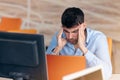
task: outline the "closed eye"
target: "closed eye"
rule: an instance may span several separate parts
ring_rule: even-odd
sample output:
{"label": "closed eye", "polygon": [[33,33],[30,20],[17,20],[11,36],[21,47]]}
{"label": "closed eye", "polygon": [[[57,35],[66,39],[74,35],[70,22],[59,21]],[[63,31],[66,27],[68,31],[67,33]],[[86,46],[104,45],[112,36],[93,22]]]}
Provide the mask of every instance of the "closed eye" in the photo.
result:
{"label": "closed eye", "polygon": [[71,33],[66,30],[64,30],[64,32],[69,33]]}
{"label": "closed eye", "polygon": [[79,29],[76,30],[71,33],[78,33]]}
{"label": "closed eye", "polygon": [[76,30],[75,30],[71,32],[70,32],[66,30],[62,30],[66,33],[78,33],[79,29],[78,29]]}

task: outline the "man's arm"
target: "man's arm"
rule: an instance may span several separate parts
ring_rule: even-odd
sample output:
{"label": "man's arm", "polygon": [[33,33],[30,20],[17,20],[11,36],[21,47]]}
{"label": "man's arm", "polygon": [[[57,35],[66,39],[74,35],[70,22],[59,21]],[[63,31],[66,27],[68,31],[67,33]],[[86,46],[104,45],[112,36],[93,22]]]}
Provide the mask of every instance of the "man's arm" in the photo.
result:
{"label": "man's arm", "polygon": [[59,55],[60,50],[62,49],[67,42],[65,38],[62,38],[63,29],[61,29],[58,34],[57,37],[57,46],[54,48],[53,53],[55,55]]}
{"label": "man's arm", "polygon": [[59,32],[55,33],[51,40],[50,44],[47,49],[46,52],[46,54],[52,54],[53,52],[53,51],[57,45],[57,38],[56,37],[58,33]]}
{"label": "man's arm", "polygon": [[92,53],[92,52],[88,50],[88,51],[85,55],[87,62],[88,67],[96,66],[97,65],[102,64],[103,65],[103,69],[104,75],[106,79],[107,80],[109,79],[112,73],[112,69],[110,57],[108,48],[107,39],[104,35],[100,35],[102,36],[97,37],[94,44],[95,44],[96,49],[95,53]]}
{"label": "man's arm", "polygon": [[[94,52],[91,52],[85,45],[85,36],[87,36],[84,31],[84,27],[80,27],[79,30],[79,31],[78,46],[80,50],[81,50],[83,54],[86,58],[87,62],[87,66],[89,67],[98,65],[102,64],[103,66],[104,75],[106,78],[106,80],[108,80],[108,77],[109,79],[112,73],[112,69],[110,57],[109,53],[107,40],[105,35],[102,33],[98,33],[98,35],[96,35],[96,39],[94,39],[96,40],[92,42],[94,43],[90,45],[95,47],[93,48],[95,49]],[[91,37],[95,37],[95,36],[91,36]]]}
{"label": "man's arm", "polygon": [[54,55],[59,55],[60,50],[62,49],[67,42],[65,38],[62,37],[63,31],[63,29],[61,29],[53,38],[50,45],[47,50],[46,53],[50,53]]}

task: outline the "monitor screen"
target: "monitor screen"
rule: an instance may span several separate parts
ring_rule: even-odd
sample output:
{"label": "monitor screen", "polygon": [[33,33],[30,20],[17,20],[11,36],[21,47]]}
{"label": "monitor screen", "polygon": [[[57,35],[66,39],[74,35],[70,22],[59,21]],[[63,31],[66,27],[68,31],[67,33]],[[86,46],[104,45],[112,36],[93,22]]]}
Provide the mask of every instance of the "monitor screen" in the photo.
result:
{"label": "monitor screen", "polygon": [[47,76],[46,63],[45,48],[44,43],[44,36],[39,34],[32,34],[16,33],[0,32],[0,77],[10,78],[14,80],[47,80]]}

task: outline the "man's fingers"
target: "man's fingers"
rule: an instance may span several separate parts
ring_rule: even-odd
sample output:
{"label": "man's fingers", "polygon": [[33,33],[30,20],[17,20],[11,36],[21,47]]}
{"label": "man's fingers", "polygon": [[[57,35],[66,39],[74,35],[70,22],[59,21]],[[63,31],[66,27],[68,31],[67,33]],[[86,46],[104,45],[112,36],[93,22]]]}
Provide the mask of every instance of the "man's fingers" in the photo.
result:
{"label": "man's fingers", "polygon": [[79,31],[79,39],[80,39],[82,35],[82,31],[80,26]]}
{"label": "man's fingers", "polygon": [[78,37],[79,42],[80,42],[84,43],[85,38],[84,31],[84,30],[81,26],[79,29],[79,39]]}
{"label": "man's fingers", "polygon": [[79,30],[79,35],[80,37],[84,37],[84,31],[83,27],[80,27]]}
{"label": "man's fingers", "polygon": [[58,34],[58,38],[61,38],[63,32],[63,28],[62,30],[61,28]]}

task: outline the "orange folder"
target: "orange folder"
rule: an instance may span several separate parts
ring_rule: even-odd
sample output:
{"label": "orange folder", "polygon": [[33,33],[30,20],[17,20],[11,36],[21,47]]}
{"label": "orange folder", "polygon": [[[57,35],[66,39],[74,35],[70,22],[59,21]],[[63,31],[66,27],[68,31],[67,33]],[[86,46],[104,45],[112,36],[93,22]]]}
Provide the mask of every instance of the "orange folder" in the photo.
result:
{"label": "orange folder", "polygon": [[51,55],[47,55],[47,62],[48,74],[49,80],[62,80],[62,77],[71,73],[75,73],[74,72],[82,70],[86,68],[86,61],[84,56],[63,56]]}

